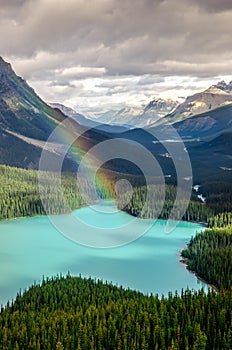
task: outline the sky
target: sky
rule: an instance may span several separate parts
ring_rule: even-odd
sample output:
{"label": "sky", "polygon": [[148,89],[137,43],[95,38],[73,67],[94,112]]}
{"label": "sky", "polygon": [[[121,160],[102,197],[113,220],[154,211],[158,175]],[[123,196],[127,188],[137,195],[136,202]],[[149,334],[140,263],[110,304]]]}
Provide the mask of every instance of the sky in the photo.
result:
{"label": "sky", "polygon": [[76,109],[97,114],[111,109],[117,110],[127,105],[138,106],[145,104],[154,98],[161,97],[181,100],[185,97],[201,90],[223,79],[228,83],[232,78],[232,0],[54,0],[0,0],[0,55],[12,65],[17,74],[23,77],[46,102],[59,102]]}

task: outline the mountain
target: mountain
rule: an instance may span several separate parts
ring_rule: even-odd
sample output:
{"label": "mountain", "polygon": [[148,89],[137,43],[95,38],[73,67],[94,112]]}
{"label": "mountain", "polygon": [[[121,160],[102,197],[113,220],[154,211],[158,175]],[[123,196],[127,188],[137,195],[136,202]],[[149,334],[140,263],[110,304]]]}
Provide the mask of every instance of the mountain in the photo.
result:
{"label": "mountain", "polygon": [[230,93],[232,93],[232,81],[230,81],[227,85],[226,82],[224,80],[220,81],[218,84],[214,85],[218,88],[219,88],[224,91]]}
{"label": "mountain", "polygon": [[[58,160],[63,159],[65,149],[66,141],[70,139],[76,139],[71,148],[64,158],[63,165],[63,170],[76,170],[80,155],[86,152],[92,147],[98,143],[110,138],[111,136],[128,129],[123,127],[104,125],[94,122],[77,113],[64,106],[56,104],[55,109],[43,101],[27,83],[27,82],[15,74],[10,64],[0,58],[0,164],[3,164],[20,167],[34,169],[38,168],[42,150],[45,150],[51,159],[49,170],[55,170],[52,166],[56,164]],[[65,126],[62,125],[58,139],[48,143],[46,141],[55,128],[61,123],[59,122],[64,122]],[[72,116],[68,117],[63,112]]]}
{"label": "mountain", "polygon": [[164,100],[166,99],[156,98],[149,102],[147,106],[129,107],[125,107],[118,111],[112,111],[106,112],[98,118],[98,121],[105,123],[108,123],[112,125],[128,125],[134,127],[143,127],[148,126],[153,123],[157,120],[172,112],[177,106],[179,103],[170,99]]}
{"label": "mountain", "polygon": [[[92,121],[62,105],[55,105],[55,109],[45,103],[26,82],[15,74],[10,65],[1,58],[0,63],[0,163],[14,166],[37,169],[43,147],[53,159],[58,160],[63,156],[63,144],[61,139],[48,144],[46,140],[53,130],[63,121],[69,125],[61,130],[66,134],[68,129],[75,135],[81,135],[78,139],[78,143],[73,146],[75,157],[68,153],[64,161],[64,169],[71,170],[77,168],[78,155],[79,151],[85,152],[98,143],[114,137],[126,139],[129,141],[122,140],[122,148],[126,148],[129,154],[138,154],[134,143],[128,140],[136,141],[147,147],[158,159],[165,174],[175,174],[172,170],[173,166],[170,158],[164,157],[165,153],[164,147],[148,133],[151,128],[147,128],[148,134],[145,129],[135,128],[131,131],[124,127],[105,125],[100,125],[96,122]],[[231,170],[232,109],[232,104],[225,103],[226,100],[220,97],[223,105],[203,113],[188,117],[178,121],[173,120],[173,125],[184,139],[191,158],[194,175],[199,181],[215,174],[221,178],[225,177],[231,179]],[[143,115],[150,113],[165,113],[165,108],[172,108],[172,102],[169,103],[155,100],[143,108]],[[106,168],[117,172],[136,173],[130,164],[113,159],[107,163]],[[212,95],[214,89],[220,89],[220,95],[228,98],[232,84],[221,83],[210,89]],[[160,135],[165,136],[166,121],[167,117],[162,117],[164,123],[159,126]],[[75,119],[77,114],[84,121],[92,124],[91,128],[81,124],[80,118],[78,124]],[[104,159],[104,154],[96,157]],[[204,93],[209,94],[209,91]]]}
{"label": "mountain", "polygon": [[174,110],[165,117],[160,123],[175,123],[184,120],[193,116],[199,114],[212,110],[221,106],[227,105],[232,103],[232,81],[227,85],[223,80],[217,84],[209,87],[209,88],[202,92],[197,93],[191,96],[187,97],[185,101],[177,106]]}
{"label": "mountain", "polygon": [[61,111],[64,115],[69,117],[71,118],[81,125],[87,126],[88,127],[92,127],[96,126],[97,123],[96,123],[82,114],[75,111],[75,110],[60,103],[49,103],[49,104],[53,109]]}
{"label": "mountain", "polygon": [[[58,109],[54,109],[43,101],[27,83],[27,82],[15,74],[10,64],[6,62],[0,56],[0,163],[13,166],[35,169],[38,168],[40,158],[42,150],[45,149],[47,153],[52,159],[57,160],[63,157],[64,145],[62,138],[51,143],[46,143],[47,139],[54,129],[63,121],[67,124],[66,129],[62,128],[63,133],[71,132],[75,135],[83,134],[81,142],[84,150],[88,150],[90,146],[106,138],[106,136],[96,131],[84,131],[88,129],[82,126],[72,119],[68,118]],[[68,153],[64,159],[63,166],[65,170],[72,170],[76,168],[76,160],[73,160]]]}
{"label": "mountain", "polygon": [[154,121],[162,118],[169,113],[171,113],[179,104],[180,103],[171,99],[164,99],[158,98],[153,100],[144,108],[144,112],[140,119],[147,119],[147,123],[143,126],[152,124]]}

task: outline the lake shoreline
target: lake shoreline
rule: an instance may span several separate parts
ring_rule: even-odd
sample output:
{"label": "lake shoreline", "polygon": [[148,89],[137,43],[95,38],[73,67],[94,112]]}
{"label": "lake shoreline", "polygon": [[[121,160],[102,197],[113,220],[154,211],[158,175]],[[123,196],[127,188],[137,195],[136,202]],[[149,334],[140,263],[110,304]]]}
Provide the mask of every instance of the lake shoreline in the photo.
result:
{"label": "lake shoreline", "polygon": [[188,259],[183,258],[182,254],[181,253],[180,251],[179,253],[179,260],[180,264],[184,266],[186,270],[187,270],[194,275],[197,279],[213,289],[215,292],[219,292],[219,290],[215,285],[211,284],[208,282],[203,278],[197,274],[197,272],[191,269],[190,268],[188,264]]}
{"label": "lake shoreline", "polygon": [[[39,214],[20,216],[15,217],[7,218],[0,219],[0,222],[9,221],[13,220],[26,218],[43,217],[61,216],[68,215],[77,210],[84,208],[89,207],[93,205],[97,204],[104,201],[112,201],[116,202],[115,199],[104,199],[100,200],[97,200],[91,204],[81,206],[69,211],[64,213],[54,214]],[[177,222],[191,223],[200,225],[203,227],[208,227],[208,223],[207,222],[195,221],[180,220]],[[146,218],[142,218],[138,216],[135,216],[126,211],[119,209],[117,209],[131,216],[145,221],[147,220],[151,220],[168,221],[165,219],[158,219]],[[170,220],[175,222],[178,220]]]}
{"label": "lake shoreline", "polygon": [[[80,209],[90,207],[93,205],[98,204],[104,201],[105,200],[99,200],[89,205],[84,205],[74,209],[68,212],[64,213],[47,215],[40,215],[36,214],[31,216],[22,216],[9,218],[1,220],[0,219],[0,223],[6,221],[7,222],[19,219],[41,218],[45,217],[60,216],[70,215],[73,212]],[[184,266],[186,270],[187,270],[194,275],[197,279],[205,284],[217,292],[218,292],[218,290],[215,286],[210,284],[205,280],[199,276],[196,272],[190,269],[188,265],[187,260],[182,257],[181,253],[182,251],[188,244],[187,244],[178,252],[179,262],[180,264]],[[202,230],[208,226],[207,223],[203,222],[199,222],[183,220],[180,220],[179,223],[183,222],[184,223],[188,223],[197,224],[202,226]],[[151,220],[155,220],[153,219],[145,219],[137,217],[140,219],[144,221]],[[122,211],[125,213],[133,217],[133,215],[132,215],[126,211]],[[160,221],[166,221],[168,220],[161,219],[157,219]],[[110,199],[109,201],[115,201],[111,199]]]}
{"label": "lake shoreline", "polygon": [[[215,285],[211,284],[208,282],[203,278],[197,274],[197,272],[191,269],[190,268],[188,264],[188,259],[183,257],[182,255],[182,251],[186,248],[188,247],[188,242],[178,254],[179,258],[179,263],[184,266],[186,270],[187,270],[194,275],[197,279],[213,289],[216,293],[217,292],[219,291],[217,287]],[[206,227],[208,227],[207,225]]]}
{"label": "lake shoreline", "polygon": [[[5,259],[0,266],[2,270],[1,293],[3,302],[10,300],[20,287],[25,288],[35,281],[40,280],[42,275],[50,277],[60,273],[65,274],[69,271],[73,276],[82,275],[112,281],[125,287],[145,293],[155,293],[167,295],[169,291],[181,293],[181,288],[197,290],[201,287],[195,276],[191,276],[187,271],[176,268],[178,259],[175,252],[180,252],[185,244],[202,227],[188,222],[178,224],[174,235],[169,236],[165,235],[165,220],[158,220],[151,228],[147,234],[142,236],[131,244],[127,244],[115,249],[93,249],[79,244],[75,244],[63,235],[57,235],[57,231],[48,216],[36,215],[32,217],[21,217],[25,220],[12,221],[11,219],[5,221],[9,223],[2,222],[0,249]],[[125,224],[132,221],[128,213],[116,210],[114,217],[102,214],[93,204],[92,208],[85,207],[78,209],[79,214],[74,212],[74,215],[79,215],[80,220],[86,220],[91,219],[89,229],[86,234],[95,234],[91,225],[110,227]],[[138,229],[142,232],[147,230],[146,220],[135,220],[131,230]],[[116,209],[114,201],[101,201],[100,208],[106,204],[106,211]],[[7,280],[11,279],[10,293],[7,292],[9,282],[4,282],[4,274]],[[18,280],[22,279],[23,283],[19,284],[15,278],[16,274]],[[63,223],[68,222],[63,214]],[[6,267],[8,262],[9,256],[9,271]],[[161,272],[160,266],[165,270]],[[207,285],[203,286],[207,290]]]}
{"label": "lake shoreline", "polygon": [[81,206],[69,211],[64,213],[54,214],[39,214],[20,216],[15,217],[7,218],[0,219],[0,222],[9,221],[20,219],[36,218],[36,217],[40,218],[41,217],[60,216],[70,215],[73,212],[80,209],[88,207],[95,204],[99,203],[101,201],[96,201],[91,204],[87,205],[85,205]]}

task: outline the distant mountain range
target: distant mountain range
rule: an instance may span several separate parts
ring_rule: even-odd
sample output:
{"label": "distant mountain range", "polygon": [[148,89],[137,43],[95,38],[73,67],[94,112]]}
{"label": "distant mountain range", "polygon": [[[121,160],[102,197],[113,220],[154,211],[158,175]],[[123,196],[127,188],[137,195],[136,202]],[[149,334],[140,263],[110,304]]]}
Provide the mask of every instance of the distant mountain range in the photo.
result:
{"label": "distant mountain range", "polygon": [[[194,178],[198,181],[214,176],[231,181],[232,171],[232,154],[231,150],[232,130],[232,81],[228,85],[223,81],[202,92],[189,97],[181,104],[171,100],[154,99],[147,105],[138,110],[134,109],[126,109],[114,114],[114,121],[119,120],[118,125],[100,124],[99,119],[91,120],[82,114],[60,104],[46,104],[24,80],[16,75],[9,64],[0,57],[0,163],[14,166],[37,169],[43,147],[55,159],[62,157],[62,141],[46,144],[46,140],[53,130],[63,121],[68,122],[71,130],[76,135],[82,134],[80,142],[74,146],[77,150],[81,142],[84,152],[100,142],[115,137],[139,142],[148,148],[159,160],[165,174],[172,173],[174,177],[176,172],[172,172],[171,159],[165,156],[162,144],[149,133],[158,130],[161,139],[167,136],[168,124],[172,124],[184,141],[192,162]],[[130,165],[111,161],[106,167],[117,172],[134,172]],[[64,162],[64,169],[71,170],[75,169],[78,165],[68,154]],[[126,122],[131,124],[134,117],[133,130],[126,126],[120,126],[128,113],[134,115],[126,118]],[[135,146],[124,141],[123,147],[136,154]],[[146,126],[141,129],[135,127],[136,123]],[[169,143],[176,140],[168,140]]]}
{"label": "distant mountain range", "polygon": [[148,105],[137,107],[125,107],[118,111],[110,111],[106,112],[98,117],[98,122],[105,123],[113,125],[126,125],[132,127],[145,127],[150,125],[161,118],[170,113],[178,106],[178,102],[170,99],[164,100],[166,99],[157,98],[150,101]]}
{"label": "distant mountain range", "polygon": [[113,134],[117,132],[126,132],[128,128],[143,128],[152,130],[158,128],[165,133],[166,125],[173,125],[180,135],[186,139],[200,139],[215,137],[224,131],[229,131],[232,127],[232,81],[228,84],[221,80],[218,84],[211,86],[206,90],[187,97],[183,103],[179,103],[170,99],[153,99],[147,106],[139,108],[131,107],[124,108],[117,112],[113,111],[104,114],[96,119],[91,119],[71,109],[60,104],[50,104],[53,108],[57,108],[67,116],[75,120],[80,124],[88,127],[95,128],[100,131]]}
{"label": "distant mountain range", "polygon": [[201,140],[213,138],[224,132],[232,131],[232,81],[227,85],[223,80],[216,85],[213,85],[204,91],[187,97],[185,101],[177,106],[174,111],[166,116],[150,125],[148,126],[155,129],[158,127],[165,129],[165,125],[172,125],[184,139],[197,139]]}
{"label": "distant mountain range", "polygon": [[[202,139],[200,140],[209,139],[217,136],[223,132],[232,131],[232,104],[223,104],[219,107],[203,113],[192,116],[188,116],[180,121],[174,121],[179,119],[179,116],[173,120],[172,124],[178,132],[180,136],[186,139]],[[156,128],[156,125],[152,126]]]}
{"label": "distant mountain range", "polygon": [[[114,125],[123,125],[128,127],[137,128],[154,126],[169,123],[173,124],[179,122],[196,115],[227,105],[232,104],[232,82],[226,85],[225,81],[221,81],[217,84],[211,86],[203,92],[200,92],[186,98],[184,102],[182,103],[168,99],[155,98],[146,105],[136,106],[132,107],[132,106],[125,107],[117,111],[113,110],[108,111],[98,116],[97,121],[103,123]],[[91,119],[96,121],[95,118],[90,117]]]}
{"label": "distant mountain range", "polygon": [[75,110],[60,103],[49,103],[50,106],[55,109],[62,112],[64,115],[74,120],[79,124],[86,127],[87,128],[93,128],[102,132],[110,133],[111,134],[118,133],[126,131],[128,127],[121,125],[113,125],[105,124],[99,120],[93,119],[91,119],[85,115],[75,111]]}

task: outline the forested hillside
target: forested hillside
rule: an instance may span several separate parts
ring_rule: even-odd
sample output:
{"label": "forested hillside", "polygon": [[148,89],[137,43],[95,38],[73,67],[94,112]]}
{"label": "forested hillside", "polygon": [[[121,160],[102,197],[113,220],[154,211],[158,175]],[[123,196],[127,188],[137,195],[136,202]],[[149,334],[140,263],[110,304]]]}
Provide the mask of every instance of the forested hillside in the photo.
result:
{"label": "forested hillside", "polygon": [[[38,184],[38,172],[33,170],[27,170],[0,165],[0,219],[4,219],[24,216],[41,215],[46,214],[40,198],[47,199],[44,202],[48,203],[47,213],[54,214],[66,213],[89,203],[93,197],[87,179],[83,178],[78,182],[75,174],[69,173],[62,173],[61,178],[61,188],[59,185],[60,174],[49,172],[40,172],[40,194]],[[158,214],[159,219],[168,219],[176,196],[176,187],[173,185],[165,185],[165,201],[163,204],[163,193],[158,185],[150,185],[151,195],[146,202],[147,191],[147,187],[143,185],[143,181],[142,177],[122,174],[115,174],[113,173],[109,176],[99,173],[96,179],[96,188],[101,198],[113,198],[117,199],[118,207],[132,215],[144,218],[153,218],[157,217],[157,211],[162,204],[161,210]],[[214,185],[214,193],[205,191],[207,198],[205,203],[198,199],[196,195],[192,195],[191,200],[183,217],[183,220],[201,222],[207,222],[210,227],[224,227],[232,223],[231,209],[232,197],[232,188],[226,187],[219,195],[217,192],[217,187]],[[115,190],[115,183],[123,176],[133,184],[133,191],[124,190],[123,183],[120,183],[120,191]],[[179,206],[187,206],[184,200]],[[179,220],[179,213],[177,212],[177,217]]]}
{"label": "forested hillside", "polygon": [[[1,183],[0,192],[0,218],[3,219],[23,216],[44,215],[45,211],[41,201],[38,185],[38,175],[36,171],[13,168],[4,166],[0,166],[0,179]],[[47,196],[47,200],[52,204],[51,208],[54,214],[63,212],[65,204],[62,200],[61,192],[60,192],[58,184],[58,175],[50,173],[48,174],[44,173],[43,195]],[[78,193],[74,176],[68,175],[63,175],[63,188],[65,197],[67,201],[73,209],[82,205],[84,201]],[[51,180],[47,181],[45,180],[48,175],[50,180],[53,176],[53,185],[51,190],[50,186]]]}
{"label": "forested hillside", "polygon": [[[60,177],[59,173],[43,172],[40,173],[40,189],[38,185],[38,171],[21,169],[0,165],[0,220],[17,217],[38,215],[51,214],[61,214],[70,212],[70,211],[90,203],[92,199],[92,194],[89,188],[88,182],[84,177],[78,182],[75,174],[67,173],[62,173],[61,180],[61,186],[59,185]],[[113,195],[111,192],[110,187],[102,181],[98,181],[97,187],[99,192],[102,197],[109,197]],[[79,186],[82,187],[80,192]]]}
{"label": "forested hillside", "polygon": [[232,226],[225,228],[218,228],[208,229],[192,238],[186,249],[181,252],[190,270],[195,272],[209,283],[214,285],[218,288],[229,288],[232,284]]}
{"label": "forested hillside", "polygon": [[[38,171],[21,169],[0,165],[0,179],[1,183],[0,192],[0,219],[4,219],[24,216],[41,215],[45,215],[44,203],[47,204],[46,212],[50,214],[60,214],[69,212],[90,202],[93,196],[87,179],[82,178],[77,181],[76,175],[71,173],[62,173],[61,178],[61,188],[59,185],[60,174],[49,172],[40,172],[40,189],[38,186]],[[144,206],[146,195],[146,186],[141,186],[142,181],[139,177],[127,176],[134,186],[133,195],[131,201],[127,200],[132,193],[124,191],[122,184],[118,193],[115,189],[115,185],[120,176],[112,174],[110,178],[103,175],[96,176],[96,188],[101,198],[113,198],[117,199],[119,208],[127,211],[133,215],[140,216],[140,212],[143,207],[143,217],[147,218],[155,218],[155,210],[159,204],[160,192],[159,186],[152,186],[153,196],[153,201],[148,203]],[[194,196],[184,217],[184,220],[195,221],[207,221],[211,211]],[[174,202],[176,191],[175,186],[166,185],[166,200],[159,218],[167,219]]]}
{"label": "forested hillside", "polygon": [[183,291],[181,296],[170,294],[168,298],[159,299],[158,296],[146,296],[138,292],[128,290],[88,279],[74,278],[67,276],[67,278],[57,278],[43,282],[41,286],[32,286],[23,296],[19,295],[14,303],[6,307],[0,314],[0,348],[6,350],[37,349],[52,350],[56,349],[79,350],[101,349],[110,350],[149,350],[187,350],[230,350],[232,346],[231,306],[232,300],[232,290],[217,292],[211,291],[206,294],[202,291],[194,293],[190,291]]}

